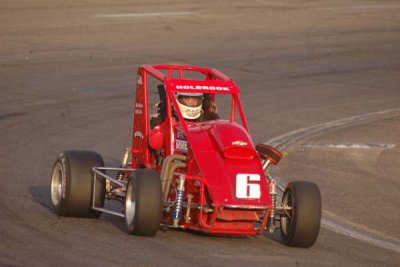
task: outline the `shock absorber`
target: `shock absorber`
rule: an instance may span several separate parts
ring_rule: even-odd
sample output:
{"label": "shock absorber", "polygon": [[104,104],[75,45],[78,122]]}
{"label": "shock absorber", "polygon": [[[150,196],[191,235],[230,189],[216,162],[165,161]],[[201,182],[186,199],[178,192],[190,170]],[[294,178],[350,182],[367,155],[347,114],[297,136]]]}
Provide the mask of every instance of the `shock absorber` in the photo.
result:
{"label": "shock absorber", "polygon": [[[129,156],[129,155],[130,150],[128,146],[125,150],[125,152],[121,162],[121,168],[126,168]],[[122,180],[123,178],[123,176],[124,172],[122,171],[118,171],[116,178],[118,180]]]}
{"label": "shock absorber", "polygon": [[271,210],[269,216],[268,227],[268,231],[271,233],[273,233],[275,229],[275,214],[276,206],[277,192],[276,183],[272,178],[269,186],[270,196],[272,204]]}
{"label": "shock absorber", "polygon": [[265,173],[267,170],[267,169],[269,166],[271,162],[268,158],[267,160],[262,160],[262,167]]}
{"label": "shock absorber", "polygon": [[179,227],[178,226],[181,216],[183,205],[185,189],[185,179],[184,175],[181,175],[179,179],[179,183],[176,192],[176,199],[173,212],[172,213],[173,226],[175,227]]}
{"label": "shock absorber", "polygon": [[[112,183],[111,184],[110,180],[106,179],[106,189],[107,195],[111,196],[112,194],[117,195],[122,195],[124,190],[126,190],[120,187],[113,188]],[[126,168],[128,161],[130,149],[127,147],[123,156],[121,163],[121,168]],[[116,179],[118,180],[122,180],[124,176],[124,171],[120,170],[119,170],[116,175]]]}

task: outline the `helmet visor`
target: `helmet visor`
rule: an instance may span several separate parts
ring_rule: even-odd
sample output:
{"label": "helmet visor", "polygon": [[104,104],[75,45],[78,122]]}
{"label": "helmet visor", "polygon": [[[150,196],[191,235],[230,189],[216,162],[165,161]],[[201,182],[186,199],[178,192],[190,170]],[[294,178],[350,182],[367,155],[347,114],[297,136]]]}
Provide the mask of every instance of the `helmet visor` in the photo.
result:
{"label": "helmet visor", "polygon": [[180,103],[186,106],[191,107],[198,107],[202,105],[203,98],[200,94],[200,96],[193,96],[183,95],[179,95],[178,98],[179,103]]}

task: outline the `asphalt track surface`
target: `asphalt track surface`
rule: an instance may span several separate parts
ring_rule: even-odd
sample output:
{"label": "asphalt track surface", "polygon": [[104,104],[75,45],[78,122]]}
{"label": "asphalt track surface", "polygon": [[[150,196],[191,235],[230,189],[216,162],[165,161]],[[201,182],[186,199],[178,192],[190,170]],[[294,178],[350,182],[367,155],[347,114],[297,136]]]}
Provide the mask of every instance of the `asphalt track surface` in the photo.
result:
{"label": "asphalt track surface", "polygon": [[[4,1],[0,1],[0,266],[305,266],[398,266],[400,261],[400,136],[400,45],[400,3],[396,1],[203,1],[76,1]],[[126,235],[123,219],[103,214],[98,220],[60,218],[53,213],[49,193],[50,172],[56,155],[65,149],[89,149],[101,153],[108,165],[117,165],[126,145],[130,144],[133,98],[136,69],[140,64],[175,63],[214,67],[234,78],[241,89],[242,99],[254,142],[276,141],[287,157],[273,171],[281,183],[299,179],[317,182],[321,190],[323,202],[323,220],[319,238],[311,249],[290,248],[283,245],[278,234],[255,237],[214,237],[188,232],[161,229],[154,239]]]}

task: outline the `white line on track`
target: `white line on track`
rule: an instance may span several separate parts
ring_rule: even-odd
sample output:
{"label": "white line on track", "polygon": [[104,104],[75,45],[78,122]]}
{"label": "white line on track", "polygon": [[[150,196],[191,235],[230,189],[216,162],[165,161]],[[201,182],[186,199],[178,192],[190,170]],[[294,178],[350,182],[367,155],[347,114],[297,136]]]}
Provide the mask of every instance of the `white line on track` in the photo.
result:
{"label": "white line on track", "polygon": [[303,144],[299,147],[306,148],[325,148],[344,149],[367,149],[376,148],[391,149],[395,147],[395,145],[393,144],[364,144],[354,143],[352,144],[346,143],[344,144]]}
{"label": "white line on track", "polygon": [[105,14],[93,15],[92,18],[139,18],[158,17],[170,17],[185,16],[189,16],[195,14],[192,12],[163,12],[161,13],[130,13],[110,14]]}
{"label": "white line on track", "polygon": [[302,128],[288,133],[283,134],[279,136],[269,140],[265,143],[270,144],[270,145],[279,149],[284,149],[288,146],[295,142],[330,132],[335,130],[369,122],[384,119],[393,117],[400,116],[400,108],[392,109],[369,113],[364,115],[354,116],[338,120],[320,124],[309,127]]}
{"label": "white line on track", "polygon": [[396,252],[400,252],[400,241],[393,238],[389,239],[381,236],[384,234],[374,231],[373,231],[368,228],[364,226],[357,226],[339,221],[334,218],[329,217],[325,215],[321,218],[321,223],[323,227],[334,232],[351,237],[355,239],[360,240],[379,247],[391,250]]}
{"label": "white line on track", "polygon": [[339,6],[323,7],[315,8],[318,10],[323,10],[342,11],[355,11],[372,10],[391,9],[399,9],[400,7],[400,5],[398,4],[383,4],[379,5],[364,5],[344,6]]}
{"label": "white line on track", "polygon": [[[304,128],[278,136],[264,143],[277,147],[275,148],[287,149],[298,141],[324,134],[334,130],[374,121],[399,116],[400,114],[400,108],[385,110],[366,114],[358,116],[354,116],[309,127]],[[353,238],[379,247],[397,252],[400,252],[400,240],[388,236],[375,230],[370,229],[364,225],[360,225],[341,219],[340,216],[334,214],[328,211],[323,210],[323,216],[321,220],[321,225],[325,228],[339,234],[345,235]],[[270,175],[278,184],[279,186],[284,187],[277,177],[277,176],[271,169]]]}

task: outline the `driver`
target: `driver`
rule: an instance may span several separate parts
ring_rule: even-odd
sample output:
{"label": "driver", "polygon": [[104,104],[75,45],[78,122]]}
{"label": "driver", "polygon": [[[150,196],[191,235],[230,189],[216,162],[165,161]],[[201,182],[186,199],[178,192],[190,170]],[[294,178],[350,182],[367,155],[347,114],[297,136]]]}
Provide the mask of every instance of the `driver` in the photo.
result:
{"label": "driver", "polygon": [[184,119],[192,121],[198,120],[202,114],[203,97],[203,93],[177,93],[176,96],[179,108],[181,112]]}
{"label": "driver", "polygon": [[180,110],[184,119],[190,121],[205,121],[219,119],[219,117],[216,112],[217,112],[217,108],[215,102],[211,101],[210,96],[206,94],[198,93],[178,92],[180,93],[176,93],[177,102]]}
{"label": "driver", "polygon": [[[183,92],[174,93],[177,100],[178,107],[185,121],[200,122],[219,119],[217,112],[217,107],[208,94],[197,93]],[[155,151],[159,151],[163,148],[164,140],[165,125],[161,125],[166,116],[166,111],[165,102],[164,98],[155,106],[158,108],[158,112],[151,117],[150,122],[151,129],[150,136],[150,145]],[[157,162],[161,162],[158,152],[156,154]],[[172,113],[176,120],[177,118],[176,112]]]}

